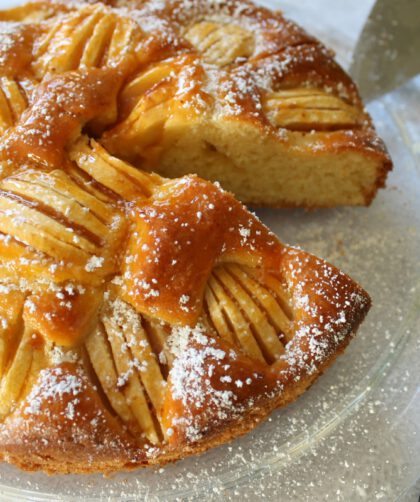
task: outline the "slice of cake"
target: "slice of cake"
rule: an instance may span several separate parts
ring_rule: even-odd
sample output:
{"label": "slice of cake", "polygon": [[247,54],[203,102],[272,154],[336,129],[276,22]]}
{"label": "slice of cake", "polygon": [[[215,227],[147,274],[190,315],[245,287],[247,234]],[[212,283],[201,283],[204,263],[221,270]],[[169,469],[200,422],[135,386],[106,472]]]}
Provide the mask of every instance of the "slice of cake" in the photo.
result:
{"label": "slice of cake", "polygon": [[[104,141],[114,154],[123,155],[127,146],[130,154],[125,156],[137,165],[171,177],[192,173],[220,183],[246,203],[271,206],[329,207],[339,205],[368,205],[382,185],[392,164],[383,143],[378,137],[360,99],[355,84],[333,59],[333,53],[281,15],[239,0],[220,2],[202,0],[168,1],[160,3],[122,0],[116,3],[134,8],[133,15],[146,34],[153,36],[156,50],[147,60],[141,70],[122,92],[121,101],[124,111],[117,126],[104,136]],[[178,49],[167,51],[168,40]]]}
{"label": "slice of cake", "polygon": [[[384,145],[376,134],[369,116],[365,111],[354,83],[333,59],[333,54],[320,43],[281,15],[241,0],[218,1],[198,0],[179,1],[116,0],[117,10],[100,3],[39,2],[0,14],[0,19],[20,22],[21,44],[31,47],[24,58],[13,58],[13,63],[4,66],[7,77],[26,90],[49,75],[81,68],[99,68],[125,66],[115,109],[93,130],[96,137],[113,154],[145,170],[153,170],[169,178],[194,173],[206,179],[219,182],[246,203],[278,207],[330,207],[340,205],[368,205],[384,184],[391,162]],[[0,123],[4,128],[13,121],[14,114],[12,110]],[[26,101],[24,96],[11,106],[21,109]],[[6,99],[11,93],[5,89]]]}

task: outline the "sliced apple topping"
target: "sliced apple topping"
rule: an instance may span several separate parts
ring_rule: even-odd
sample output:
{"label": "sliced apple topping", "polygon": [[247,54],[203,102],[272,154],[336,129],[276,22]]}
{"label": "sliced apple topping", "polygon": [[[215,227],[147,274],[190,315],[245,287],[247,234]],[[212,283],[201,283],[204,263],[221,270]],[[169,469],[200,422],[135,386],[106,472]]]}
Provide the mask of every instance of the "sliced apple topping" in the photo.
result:
{"label": "sliced apple topping", "polygon": [[0,78],[0,133],[2,133],[17,122],[23,112],[27,107],[28,102],[25,92],[15,80],[5,76]]}
{"label": "sliced apple topping", "polygon": [[[218,267],[214,270],[209,280],[205,294],[206,312],[216,332],[227,341],[234,344],[239,344],[248,355],[269,364],[274,362],[285,352],[284,345],[292,338],[292,314],[290,309],[286,312],[277,292],[268,286],[266,278],[261,284],[254,276],[252,270],[235,264],[226,264]],[[278,280],[271,276],[269,281],[274,283],[284,297],[289,296]]]}
{"label": "sliced apple topping", "polygon": [[338,97],[324,91],[316,89],[300,88],[302,89],[288,89],[270,93],[265,97],[264,104],[264,110],[272,123],[276,126],[293,130],[335,130],[348,128],[357,126],[363,119],[363,113],[357,108],[347,103]]}
{"label": "sliced apple topping", "polygon": [[213,64],[222,67],[234,62],[237,58],[246,58],[252,55],[255,43],[253,34],[249,31],[241,27],[231,24],[226,25],[212,22],[203,21],[193,26],[185,33],[185,37],[200,53],[203,59],[206,63]]}
{"label": "sliced apple topping", "polygon": [[27,170],[4,179],[0,184],[0,232],[5,234],[59,262],[63,260],[69,264],[85,268],[87,272],[95,271],[96,275],[103,276],[112,271],[115,264],[113,257],[121,235],[124,231],[125,219],[117,210],[96,199],[73,180],[69,175],[62,171],[45,172],[36,170]]}
{"label": "sliced apple topping", "polygon": [[52,23],[50,30],[39,40],[35,49],[35,55],[34,70],[38,78],[42,78],[46,73],[60,73],[81,68],[86,68],[110,66],[115,66],[130,57],[134,57],[135,47],[142,36],[141,31],[134,21],[128,18],[119,16],[109,11],[104,5],[86,6],[86,7],[61,17],[54,23]]}

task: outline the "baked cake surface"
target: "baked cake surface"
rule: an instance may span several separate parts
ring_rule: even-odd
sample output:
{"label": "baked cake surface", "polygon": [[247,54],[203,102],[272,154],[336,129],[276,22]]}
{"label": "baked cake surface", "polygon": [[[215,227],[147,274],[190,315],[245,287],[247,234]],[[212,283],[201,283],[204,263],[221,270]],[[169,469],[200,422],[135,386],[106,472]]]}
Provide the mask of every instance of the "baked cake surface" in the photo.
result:
{"label": "baked cake surface", "polygon": [[[4,12],[0,50],[1,85],[0,102],[2,134],[0,138],[0,456],[25,469],[54,473],[107,472],[173,461],[227,441],[250,430],[275,408],[296,399],[345,348],[371,306],[368,294],[340,270],[301,250],[285,246],[251,213],[220,186],[191,175],[172,180],[141,169],[109,152],[128,139],[119,118],[122,109],[132,103],[128,89],[140,55],[163,53],[159,36],[146,37],[138,27],[138,19],[148,18],[127,8],[114,10],[102,4],[59,4],[42,2]],[[139,141],[153,135],[154,127],[138,135]],[[193,117],[199,108],[180,107]],[[155,90],[143,94],[155,104]],[[191,91],[198,103],[207,96]],[[190,103],[183,90],[176,99]],[[130,156],[130,145],[124,144],[125,157]],[[177,44],[174,38],[167,49],[170,53]],[[138,119],[148,116],[139,110]]]}
{"label": "baked cake surface", "polygon": [[[115,67],[124,60],[129,68],[119,90],[117,107],[96,131],[102,144],[112,153],[146,170],[152,170],[170,178],[195,173],[206,179],[219,182],[243,201],[256,205],[316,208],[340,205],[368,205],[383,184],[391,164],[383,144],[376,134],[353,82],[335,62],[332,53],[319,42],[281,15],[241,0],[218,1],[204,0],[115,0],[113,9],[100,3],[36,3],[1,14],[0,18],[25,23],[14,27],[25,40],[28,51],[24,58],[18,58],[20,68],[5,70],[21,86],[26,72],[30,80],[40,81],[49,75],[79,68]],[[21,98],[17,107],[25,106]],[[6,124],[14,118],[6,117]]]}

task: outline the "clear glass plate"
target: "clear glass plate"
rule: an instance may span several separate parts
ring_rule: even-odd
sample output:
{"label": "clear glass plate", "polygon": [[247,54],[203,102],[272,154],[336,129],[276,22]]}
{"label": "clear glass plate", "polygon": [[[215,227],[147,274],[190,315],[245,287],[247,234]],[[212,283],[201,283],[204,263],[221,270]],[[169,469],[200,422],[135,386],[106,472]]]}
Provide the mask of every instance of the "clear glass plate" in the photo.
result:
{"label": "clear glass plate", "polygon": [[[381,136],[385,139],[395,163],[386,190],[382,190],[370,208],[344,208],[314,212],[260,210],[259,215],[284,241],[296,244],[331,261],[358,280],[372,295],[374,306],[366,321],[346,352],[324,376],[295,403],[274,413],[269,420],[245,437],[201,455],[158,470],[147,469],[106,478],[99,476],[63,476],[49,477],[42,474],[27,474],[5,464],[0,466],[0,499],[5,501],[78,500],[153,501],[222,500],[342,501],[377,500],[418,502],[420,489],[420,253],[420,77],[401,89],[368,106]],[[335,24],[331,27],[320,13],[329,0],[305,1],[284,3],[278,4],[309,28],[335,47],[342,62],[347,63],[358,29],[338,31],[337,17],[330,15]],[[367,9],[364,2],[346,2],[334,8]]]}

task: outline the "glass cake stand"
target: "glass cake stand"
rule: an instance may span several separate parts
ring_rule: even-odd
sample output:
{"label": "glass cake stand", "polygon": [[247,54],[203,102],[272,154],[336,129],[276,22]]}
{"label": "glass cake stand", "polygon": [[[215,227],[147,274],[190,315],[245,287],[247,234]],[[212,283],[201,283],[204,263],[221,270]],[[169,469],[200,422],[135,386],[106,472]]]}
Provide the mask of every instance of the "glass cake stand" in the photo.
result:
{"label": "glass cake stand", "polygon": [[[295,403],[274,413],[268,420],[249,435],[198,457],[185,460],[161,469],[148,469],[106,478],[99,476],[48,476],[41,474],[27,474],[5,464],[0,465],[0,501],[134,501],[211,500],[254,501],[389,501],[418,502],[420,490],[420,128],[420,76],[400,89],[370,104],[367,109],[373,115],[378,131],[387,143],[395,164],[387,185],[369,208],[343,208],[313,212],[294,210],[258,211],[259,216],[283,241],[298,245],[336,264],[360,282],[371,294],[374,305],[366,321],[345,353],[317,383]],[[348,64],[352,47],[369,4],[361,0],[337,2],[326,0],[285,2],[264,2],[274,8],[280,7],[336,49],[341,63]],[[342,12],[350,8],[353,29]],[[326,18],[332,19],[335,25],[329,25]],[[11,2],[0,2],[3,8]]]}

